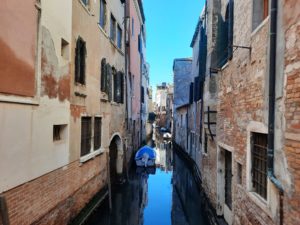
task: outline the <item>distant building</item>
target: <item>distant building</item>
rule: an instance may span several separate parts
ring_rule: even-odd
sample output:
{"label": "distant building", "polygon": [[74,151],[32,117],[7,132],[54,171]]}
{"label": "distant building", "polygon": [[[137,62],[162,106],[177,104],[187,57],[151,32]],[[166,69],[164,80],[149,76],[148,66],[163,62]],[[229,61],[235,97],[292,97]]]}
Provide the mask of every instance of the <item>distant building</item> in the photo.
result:
{"label": "distant building", "polygon": [[190,99],[190,84],[193,80],[192,69],[192,58],[183,58],[181,59],[175,59],[173,64],[174,82],[174,92],[173,111],[174,109],[173,116],[174,125],[173,128],[173,138],[176,143],[186,150],[188,149],[188,129],[189,131],[188,122],[188,111]]}

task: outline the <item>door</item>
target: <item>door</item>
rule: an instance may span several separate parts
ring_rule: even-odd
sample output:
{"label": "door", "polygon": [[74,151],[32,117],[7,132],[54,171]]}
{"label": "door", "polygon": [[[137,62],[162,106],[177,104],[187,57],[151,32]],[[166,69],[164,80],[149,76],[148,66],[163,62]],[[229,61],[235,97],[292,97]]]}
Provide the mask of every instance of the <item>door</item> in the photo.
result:
{"label": "door", "polygon": [[230,210],[232,210],[232,153],[229,151],[225,151],[225,203]]}

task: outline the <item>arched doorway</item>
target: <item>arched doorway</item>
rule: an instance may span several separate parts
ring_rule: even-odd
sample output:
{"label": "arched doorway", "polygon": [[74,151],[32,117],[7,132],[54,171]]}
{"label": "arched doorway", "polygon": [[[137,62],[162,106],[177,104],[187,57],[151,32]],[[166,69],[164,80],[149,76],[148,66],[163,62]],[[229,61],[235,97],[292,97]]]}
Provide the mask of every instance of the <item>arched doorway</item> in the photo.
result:
{"label": "arched doorway", "polygon": [[113,184],[119,182],[120,182],[123,180],[124,160],[124,153],[121,139],[119,135],[115,135],[112,139],[109,148],[109,155],[110,163],[109,161],[110,169],[110,175],[111,183]]}

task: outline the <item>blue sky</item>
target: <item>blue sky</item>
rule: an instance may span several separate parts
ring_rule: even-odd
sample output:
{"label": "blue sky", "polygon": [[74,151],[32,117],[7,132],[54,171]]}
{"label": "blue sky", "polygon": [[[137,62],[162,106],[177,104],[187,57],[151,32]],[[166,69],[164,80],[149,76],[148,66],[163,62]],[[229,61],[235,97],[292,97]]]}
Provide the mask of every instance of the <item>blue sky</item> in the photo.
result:
{"label": "blue sky", "polygon": [[191,42],[199,16],[204,6],[204,0],[143,0],[146,19],[147,39],[147,60],[150,64],[150,85],[155,89],[156,85],[162,82],[172,82],[172,71],[173,59],[175,58],[192,57],[192,49],[189,47]]}

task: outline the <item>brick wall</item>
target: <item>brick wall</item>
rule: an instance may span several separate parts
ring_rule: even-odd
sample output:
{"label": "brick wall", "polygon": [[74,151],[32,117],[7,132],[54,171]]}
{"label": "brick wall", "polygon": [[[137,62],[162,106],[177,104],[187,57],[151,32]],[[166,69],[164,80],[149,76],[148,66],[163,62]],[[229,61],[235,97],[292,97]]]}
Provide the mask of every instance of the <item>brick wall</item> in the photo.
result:
{"label": "brick wall", "polygon": [[[232,208],[233,224],[275,224],[272,213],[267,203],[263,203],[263,207],[251,198],[247,189],[247,181],[246,177],[247,171],[247,145],[249,132],[247,128],[251,122],[259,123],[262,127],[267,127],[268,85],[268,71],[267,66],[268,58],[268,35],[269,23],[268,19],[262,23],[260,28],[253,33],[249,22],[245,28],[245,22],[250,20],[251,10],[251,3],[249,6],[249,1],[235,1],[235,23],[234,32],[235,38],[234,43],[252,47],[251,55],[249,50],[245,49],[239,49],[234,52],[233,58],[223,70],[219,74],[219,102],[218,107],[217,136],[218,143],[221,143],[231,147],[233,156],[232,161],[233,166],[232,175]],[[242,184],[237,184],[237,163],[242,164]],[[250,10],[242,10],[246,7]]]}
{"label": "brick wall", "polygon": [[291,0],[289,1],[285,0],[283,3],[283,25],[285,34],[285,40],[284,75],[286,80],[285,93],[285,118],[286,122],[285,145],[284,150],[287,158],[288,168],[292,176],[292,184],[290,189],[285,193],[284,206],[284,224],[289,224],[293,225],[300,224],[300,8],[298,0]]}
{"label": "brick wall", "polygon": [[10,224],[25,225],[34,223],[37,224],[51,224],[56,225],[68,223],[70,219],[77,215],[79,212],[89,201],[106,183],[106,158],[105,153],[82,164],[76,161],[62,168],[56,170],[41,177],[10,190],[3,194],[6,198],[9,216]]}

